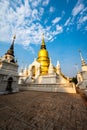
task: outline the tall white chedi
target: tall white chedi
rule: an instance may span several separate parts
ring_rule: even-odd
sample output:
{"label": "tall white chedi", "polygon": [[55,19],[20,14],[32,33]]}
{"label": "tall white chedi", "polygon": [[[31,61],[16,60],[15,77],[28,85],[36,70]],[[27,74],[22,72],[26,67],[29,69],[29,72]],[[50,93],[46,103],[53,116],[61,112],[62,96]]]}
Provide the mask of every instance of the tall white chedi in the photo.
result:
{"label": "tall white chedi", "polygon": [[81,51],[79,51],[81,60],[81,67],[82,71],[87,71],[87,65],[82,55]]}
{"label": "tall white chedi", "polygon": [[79,87],[81,89],[86,89],[87,87],[87,65],[82,55],[81,51],[79,51],[81,62],[81,72],[80,70],[77,74],[77,80],[78,82],[77,87]]}
{"label": "tall white chedi", "polygon": [[15,61],[14,50],[14,44],[16,37],[15,35],[13,38],[13,39],[12,43],[10,47],[7,51],[1,59],[0,57],[0,93],[4,93],[15,92],[19,91],[18,82],[18,77],[19,79],[18,72],[18,64],[16,59]]}

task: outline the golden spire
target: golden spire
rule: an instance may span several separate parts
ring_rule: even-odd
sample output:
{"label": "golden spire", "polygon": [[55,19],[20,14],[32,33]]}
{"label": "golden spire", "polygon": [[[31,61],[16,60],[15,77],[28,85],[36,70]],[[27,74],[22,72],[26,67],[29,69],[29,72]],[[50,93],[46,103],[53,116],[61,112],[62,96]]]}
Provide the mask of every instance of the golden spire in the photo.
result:
{"label": "golden spire", "polygon": [[42,45],[44,45],[45,44],[44,39],[44,32],[42,35]]}
{"label": "golden spire", "polygon": [[48,73],[49,63],[50,62],[48,52],[46,49],[46,47],[44,39],[44,34],[42,34],[42,41],[40,49],[38,53],[38,56],[37,61],[41,64],[40,71],[41,71],[40,74],[43,75],[47,74]]}
{"label": "golden spire", "polygon": [[46,47],[44,39],[44,32],[42,35],[42,40],[41,49],[46,49]]}

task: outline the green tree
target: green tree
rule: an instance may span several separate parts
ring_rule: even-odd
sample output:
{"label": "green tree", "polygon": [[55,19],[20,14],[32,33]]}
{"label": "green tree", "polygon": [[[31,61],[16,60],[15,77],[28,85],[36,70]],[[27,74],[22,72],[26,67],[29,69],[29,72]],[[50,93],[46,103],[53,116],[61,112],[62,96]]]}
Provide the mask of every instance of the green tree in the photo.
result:
{"label": "green tree", "polygon": [[76,84],[78,83],[77,78],[78,77],[73,77],[71,81]]}

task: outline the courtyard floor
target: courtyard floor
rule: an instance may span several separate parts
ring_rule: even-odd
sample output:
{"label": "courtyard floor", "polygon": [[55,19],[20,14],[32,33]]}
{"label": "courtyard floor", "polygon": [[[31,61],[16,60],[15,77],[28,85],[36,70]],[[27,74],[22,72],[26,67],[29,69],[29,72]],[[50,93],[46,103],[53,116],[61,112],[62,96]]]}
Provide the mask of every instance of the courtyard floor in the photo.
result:
{"label": "courtyard floor", "polygon": [[81,98],[79,94],[75,94],[57,93],[52,93],[40,92],[28,91],[24,91],[26,92],[21,92],[13,94],[5,95],[1,95],[0,98],[0,130],[87,130],[87,105],[85,101]]}

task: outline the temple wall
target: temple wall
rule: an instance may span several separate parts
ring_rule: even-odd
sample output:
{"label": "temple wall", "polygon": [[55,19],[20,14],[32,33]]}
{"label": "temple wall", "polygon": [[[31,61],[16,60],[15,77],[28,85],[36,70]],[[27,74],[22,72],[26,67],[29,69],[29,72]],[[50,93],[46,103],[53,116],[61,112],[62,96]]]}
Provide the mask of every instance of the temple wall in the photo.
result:
{"label": "temple wall", "polygon": [[83,80],[87,80],[87,71],[83,72],[82,73]]}
{"label": "temple wall", "polygon": [[[9,92],[7,91],[6,90],[8,82],[8,74],[7,76],[5,75],[0,75],[0,94],[4,94]],[[11,88],[12,88],[12,92],[18,92],[19,91],[18,78],[19,77],[13,77],[12,75],[13,80]]]}
{"label": "temple wall", "polygon": [[48,76],[44,75],[46,76],[40,76],[38,80],[38,83],[41,84],[56,84],[56,75],[46,75]]}
{"label": "temple wall", "polygon": [[10,89],[11,87],[11,92],[17,92],[19,91],[18,82],[19,77],[18,74],[17,69],[18,71],[18,65],[11,63],[9,63],[2,61],[2,67],[0,69],[0,94],[4,94],[10,92],[10,91],[7,90],[7,86],[10,86],[8,84],[9,80],[8,82],[9,78],[13,78],[12,79],[11,83],[12,81],[11,85]]}
{"label": "temple wall", "polygon": [[77,74],[77,78],[78,82],[77,87],[79,87],[81,89],[87,89],[87,71],[82,71],[84,72],[80,72]]}

